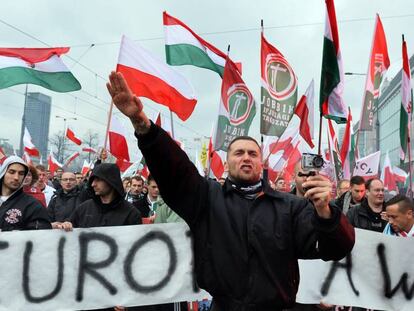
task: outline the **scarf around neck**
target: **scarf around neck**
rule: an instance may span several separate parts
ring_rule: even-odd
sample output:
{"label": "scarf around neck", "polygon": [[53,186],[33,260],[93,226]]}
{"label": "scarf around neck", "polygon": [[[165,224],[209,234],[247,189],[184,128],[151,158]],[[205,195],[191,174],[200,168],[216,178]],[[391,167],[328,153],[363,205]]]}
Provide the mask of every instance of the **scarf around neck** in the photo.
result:
{"label": "scarf around neck", "polygon": [[232,188],[233,189],[240,194],[245,198],[251,200],[255,199],[262,190],[262,184],[261,180],[255,183],[239,183],[234,181],[230,179],[228,179]]}

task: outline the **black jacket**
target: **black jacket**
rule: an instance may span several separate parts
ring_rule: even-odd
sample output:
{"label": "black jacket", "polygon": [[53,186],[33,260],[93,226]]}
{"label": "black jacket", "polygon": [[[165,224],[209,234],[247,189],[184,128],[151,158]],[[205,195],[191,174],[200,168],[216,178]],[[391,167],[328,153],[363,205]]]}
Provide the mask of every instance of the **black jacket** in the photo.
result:
{"label": "black jacket", "polygon": [[46,210],[36,199],[29,195],[24,193],[22,188],[11,195],[0,207],[0,229],[3,231],[22,230],[45,229],[52,229],[51,224]]}
{"label": "black jacket", "polygon": [[143,218],[144,217],[149,217],[151,211],[150,204],[148,201],[148,194],[145,194],[144,197],[143,197],[137,201],[136,201],[132,203],[140,212]]}
{"label": "black jacket", "polygon": [[209,292],[217,303],[225,310],[257,310],[266,311],[293,305],[298,287],[299,279],[298,258],[321,258],[325,260],[339,260],[352,250],[354,243],[354,229],[349,224],[338,208],[332,207],[332,219],[323,219],[318,217],[311,202],[286,193],[273,191],[264,184],[264,193],[252,201],[242,197],[230,187],[228,180],[222,188],[219,183],[202,178],[187,156],[169,136],[165,131],[152,124],[150,130],[146,135],[138,136],[139,140],[138,144],[159,187],[162,197],[171,208],[189,224],[194,239],[195,268],[198,285]]}
{"label": "black jacket", "polygon": [[[360,205],[352,208],[348,211],[347,216],[351,224],[356,228],[364,229],[379,232],[383,232],[384,229],[388,221],[383,220],[380,216],[375,214],[369,207],[367,198],[364,198]],[[385,211],[385,205],[383,205],[383,211]]]}
{"label": "black jacket", "polygon": [[80,191],[78,187],[76,187],[66,194],[62,188],[56,191],[51,200],[48,206],[48,212],[51,222],[60,222],[69,221],[71,215],[75,209],[80,203],[80,199],[79,197]]}
{"label": "black jacket", "polygon": [[89,182],[90,186],[96,176],[106,181],[111,187],[115,189],[116,197],[110,204],[103,204],[98,196],[93,195],[93,198],[84,202],[77,207],[71,217],[71,221],[74,227],[82,228],[108,226],[132,225],[141,224],[141,216],[138,210],[130,203],[124,200],[124,191],[121,180],[119,168],[115,164],[105,163],[97,165],[93,170]]}

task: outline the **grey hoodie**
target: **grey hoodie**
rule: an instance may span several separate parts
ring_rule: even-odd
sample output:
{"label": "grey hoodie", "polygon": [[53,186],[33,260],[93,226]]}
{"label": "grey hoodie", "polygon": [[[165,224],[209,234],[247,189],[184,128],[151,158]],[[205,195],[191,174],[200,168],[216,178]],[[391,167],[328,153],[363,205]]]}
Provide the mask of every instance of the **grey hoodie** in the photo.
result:
{"label": "grey hoodie", "polygon": [[[0,203],[0,229],[3,231],[21,230],[42,229],[51,229],[50,221],[46,210],[37,200],[23,192],[23,181],[19,188],[8,197],[5,201]],[[3,179],[10,165],[13,164],[18,163],[24,166],[25,170],[25,177],[28,172],[28,166],[20,157],[14,156],[10,156],[5,160],[0,168],[0,185],[3,186]]]}

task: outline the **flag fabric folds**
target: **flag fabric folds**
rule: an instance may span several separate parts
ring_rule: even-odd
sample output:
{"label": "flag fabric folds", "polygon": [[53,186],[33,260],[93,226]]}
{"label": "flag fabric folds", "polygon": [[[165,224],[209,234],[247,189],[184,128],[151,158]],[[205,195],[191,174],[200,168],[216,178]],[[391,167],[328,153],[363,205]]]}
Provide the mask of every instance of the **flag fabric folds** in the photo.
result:
{"label": "flag fabric folds", "polygon": [[221,150],[227,152],[228,146],[229,144],[235,137],[247,135],[251,124],[256,112],[256,106],[253,96],[241,77],[239,72],[233,63],[228,61],[225,66],[221,90],[221,97],[218,120],[214,145],[216,151]]}
{"label": "flag fabric folds", "polygon": [[378,172],[380,160],[381,153],[382,152],[378,151],[376,152],[368,155],[364,157],[357,160],[356,159],[355,167],[353,172],[353,176],[358,175],[358,176],[362,176],[365,180],[367,180],[371,178],[377,178],[378,176]]}
{"label": "flag fabric folds", "polygon": [[62,164],[58,162],[58,161],[54,156],[52,151],[50,151],[50,153],[48,157],[48,168],[52,175],[54,175],[55,171],[59,168],[62,168],[63,166]]}
{"label": "flag fabric folds", "polygon": [[403,67],[402,74],[401,92],[402,96],[401,98],[400,119],[400,156],[401,160],[405,160],[407,153],[408,142],[410,138],[410,128],[412,108],[411,87],[411,72],[407,50],[406,42],[403,39],[402,48]]}
{"label": "flag fabric folds", "polygon": [[323,51],[320,91],[320,109],[321,113],[325,118],[332,119],[338,123],[346,123],[347,109],[342,97],[344,88],[344,76],[341,51],[340,52],[338,29],[337,25],[335,9],[333,0],[325,0],[327,12],[326,17]]}
{"label": "flag fabric folds", "polygon": [[263,34],[261,35],[261,96],[262,100],[261,105],[260,131],[263,135],[280,137],[287,127],[289,122],[293,115],[297,99],[297,78],[292,68],[280,51],[269,43],[268,43]]}
{"label": "flag fabric folds", "polygon": [[14,85],[23,84],[33,84],[41,86],[53,91],[60,92],[67,92],[76,91],[81,89],[81,85],[59,57],[70,50],[67,46],[62,48],[0,48],[0,89],[6,88]]}
{"label": "flag fabric folds", "polygon": [[109,149],[111,154],[118,159],[125,160],[129,162],[130,160],[128,146],[126,138],[127,136],[126,131],[118,119],[114,116],[112,116],[111,119],[109,131],[108,130],[110,148]]}
{"label": "flag fabric folds", "polygon": [[81,139],[77,137],[73,131],[69,128],[67,128],[66,133],[66,137],[73,142],[78,145],[81,145],[82,143]]}
{"label": "flag fabric folds", "polygon": [[377,13],[371,52],[370,57],[367,76],[365,86],[364,98],[361,113],[359,128],[360,131],[370,131],[373,129],[374,115],[374,108],[376,105],[379,97],[380,85],[384,76],[385,76],[387,70],[390,65],[390,61],[388,55],[387,44],[385,34],[379,15]]}
{"label": "flag fabric folds", "polygon": [[349,106],[348,108],[348,115],[347,122],[344,133],[343,140],[340,152],[340,154],[344,178],[349,180],[351,177],[351,168],[352,164],[355,160],[355,156],[354,149],[355,145],[354,142],[354,137],[352,123],[352,116],[351,111]]}
{"label": "flag fabric folds", "polygon": [[301,98],[296,106],[294,113],[300,118],[300,126],[299,130],[302,137],[308,144],[312,149],[314,146],[312,139],[314,138],[314,81],[312,80],[305,93]]}
{"label": "flag fabric folds", "polygon": [[122,73],[129,87],[136,96],[143,96],[167,107],[176,114],[180,119],[184,121],[189,118],[193,111],[197,101],[192,87],[184,77],[162,61],[155,58],[150,52],[146,50],[137,43],[128,38],[123,35],[121,43],[117,67],[116,71]]}
{"label": "flag fabric folds", "polygon": [[25,126],[23,138],[24,151],[31,156],[38,157],[39,157],[40,153],[39,151],[32,142],[32,139],[30,134],[27,128]]}

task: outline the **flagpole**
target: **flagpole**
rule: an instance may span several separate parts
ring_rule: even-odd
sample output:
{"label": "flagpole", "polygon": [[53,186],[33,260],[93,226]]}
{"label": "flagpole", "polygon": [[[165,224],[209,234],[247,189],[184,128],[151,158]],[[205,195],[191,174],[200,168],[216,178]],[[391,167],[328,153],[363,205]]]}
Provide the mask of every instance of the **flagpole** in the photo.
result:
{"label": "flagpole", "polygon": [[320,116],[319,129],[318,146],[318,155],[322,155],[321,150],[322,128],[322,123],[323,115],[321,111]]}
{"label": "flagpole", "polygon": [[114,104],[112,99],[110,105],[110,106],[108,114],[108,119],[107,123],[106,132],[105,136],[103,149],[105,150],[107,148],[107,144],[108,140],[109,132],[111,121],[112,113]]}
{"label": "flagpole", "polygon": [[24,151],[23,142],[23,138],[24,132],[26,125],[26,116],[25,114],[27,106],[28,85],[29,84],[26,84],[25,91],[24,109],[22,117],[21,135],[20,146],[20,155],[22,158]]}
{"label": "flagpole", "polygon": [[171,126],[171,134],[173,139],[175,139],[174,129],[173,120],[173,115],[171,110],[169,109],[170,114]]}

